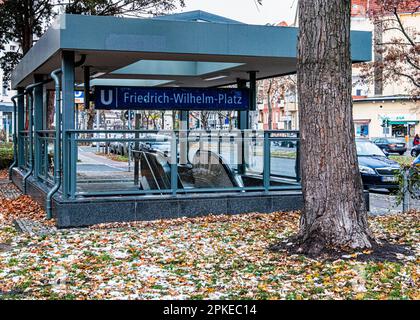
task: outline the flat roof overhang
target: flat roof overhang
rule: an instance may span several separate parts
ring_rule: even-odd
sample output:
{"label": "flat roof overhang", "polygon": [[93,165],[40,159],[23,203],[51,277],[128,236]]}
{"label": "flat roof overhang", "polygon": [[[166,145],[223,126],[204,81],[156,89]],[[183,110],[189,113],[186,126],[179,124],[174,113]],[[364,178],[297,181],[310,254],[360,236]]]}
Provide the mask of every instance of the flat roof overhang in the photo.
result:
{"label": "flat roof overhang", "polygon": [[[165,19],[153,18],[146,19],[73,15],[61,15],[23,58],[12,74],[12,87],[16,89],[33,83],[34,75],[48,75],[54,70],[61,67],[61,51],[75,51],[77,60],[81,54],[86,55],[85,65],[91,67],[91,75],[96,78],[91,84],[124,85],[176,86],[187,87],[213,87],[235,83],[237,78],[248,79],[248,72],[257,70],[257,79],[296,73],[297,39],[298,29],[293,27],[261,26],[230,22],[208,22],[171,20],[171,15]],[[371,61],[372,52],[371,45],[372,37],[371,32],[351,31],[351,50],[353,62]],[[75,82],[80,85],[83,81],[83,69],[78,67],[75,71]]]}

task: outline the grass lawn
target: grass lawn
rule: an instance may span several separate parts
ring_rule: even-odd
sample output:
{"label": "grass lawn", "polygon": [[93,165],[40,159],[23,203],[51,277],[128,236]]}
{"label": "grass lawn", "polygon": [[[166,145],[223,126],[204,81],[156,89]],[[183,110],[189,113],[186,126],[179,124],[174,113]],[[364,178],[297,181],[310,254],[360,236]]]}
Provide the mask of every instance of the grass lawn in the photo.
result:
{"label": "grass lawn", "polygon": [[96,155],[103,156],[111,160],[121,162],[128,162],[128,156],[123,155],[125,156],[114,154],[107,154],[99,152],[95,152]]}
{"label": "grass lawn", "polygon": [[[297,153],[294,151],[273,150],[272,150],[270,153],[270,157],[273,158],[281,158],[296,159]],[[263,152],[259,151],[258,150],[255,154],[258,156],[263,156]]]}
{"label": "grass lawn", "polygon": [[[297,255],[268,251],[268,246],[296,232],[299,214],[295,212],[230,216],[213,216],[198,218],[97,226],[89,229],[65,230],[45,236],[31,236],[16,233],[10,222],[11,215],[20,213],[16,202],[3,199],[0,203],[0,212],[3,216],[0,232],[0,243],[6,244],[9,248],[0,253],[0,299],[163,299],[398,299],[420,299],[419,246],[420,214],[416,212],[391,216],[370,218],[370,226],[376,238],[409,245],[416,253],[412,256],[401,256],[401,262],[362,262],[354,260],[355,254],[332,262],[321,262]],[[26,206],[32,206],[31,212],[39,212],[37,219],[42,218],[42,212],[26,198]]]}
{"label": "grass lawn", "polygon": [[390,154],[389,159],[393,160],[397,162],[401,165],[406,166],[410,166],[412,162],[413,162],[415,158],[410,156],[404,155],[402,156],[398,155],[391,155]]}

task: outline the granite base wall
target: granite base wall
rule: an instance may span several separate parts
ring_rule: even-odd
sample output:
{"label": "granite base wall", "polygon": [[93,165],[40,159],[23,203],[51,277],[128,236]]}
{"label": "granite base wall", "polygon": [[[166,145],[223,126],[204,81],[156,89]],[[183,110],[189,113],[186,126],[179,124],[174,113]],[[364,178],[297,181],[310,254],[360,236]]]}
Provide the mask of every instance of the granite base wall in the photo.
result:
{"label": "granite base wall", "polygon": [[[225,214],[235,214],[256,212],[267,213],[279,211],[300,210],[303,206],[303,197],[301,191],[273,191],[268,193],[260,192],[249,192],[206,194],[198,194],[170,196],[128,196],[79,198],[74,200],[62,199],[59,194],[54,196],[52,205],[53,215],[57,220],[57,226],[61,228],[80,227],[101,223],[135,221],[144,221],[185,217],[194,217],[212,214],[216,215]],[[42,184],[30,177],[27,181],[27,193],[33,197],[44,208],[48,189]],[[12,175],[13,182],[22,190],[22,172],[14,168]],[[365,191],[365,200],[369,208],[369,193]]]}

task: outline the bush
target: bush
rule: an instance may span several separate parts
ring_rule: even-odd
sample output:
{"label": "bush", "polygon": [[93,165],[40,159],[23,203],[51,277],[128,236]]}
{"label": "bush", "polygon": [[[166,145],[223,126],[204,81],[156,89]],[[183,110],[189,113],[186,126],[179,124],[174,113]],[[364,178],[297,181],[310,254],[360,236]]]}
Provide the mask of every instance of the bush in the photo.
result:
{"label": "bush", "polygon": [[9,168],[13,161],[13,145],[9,143],[5,144],[0,144],[0,170]]}

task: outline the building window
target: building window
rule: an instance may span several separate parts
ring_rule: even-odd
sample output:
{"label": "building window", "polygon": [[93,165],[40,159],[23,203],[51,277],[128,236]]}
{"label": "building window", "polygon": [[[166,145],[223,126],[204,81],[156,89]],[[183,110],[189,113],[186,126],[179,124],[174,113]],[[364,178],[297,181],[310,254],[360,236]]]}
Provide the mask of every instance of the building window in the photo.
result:
{"label": "building window", "polygon": [[16,51],[16,46],[14,45],[10,45],[10,51]]}
{"label": "building window", "polygon": [[368,137],[369,135],[369,124],[355,124],[355,129],[357,138],[358,137]]}
{"label": "building window", "polygon": [[2,86],[2,94],[3,96],[7,96],[7,88],[8,86],[6,82],[4,82]]}
{"label": "building window", "polygon": [[361,96],[362,94],[362,90],[361,89],[357,89],[356,92],[356,96]]}

